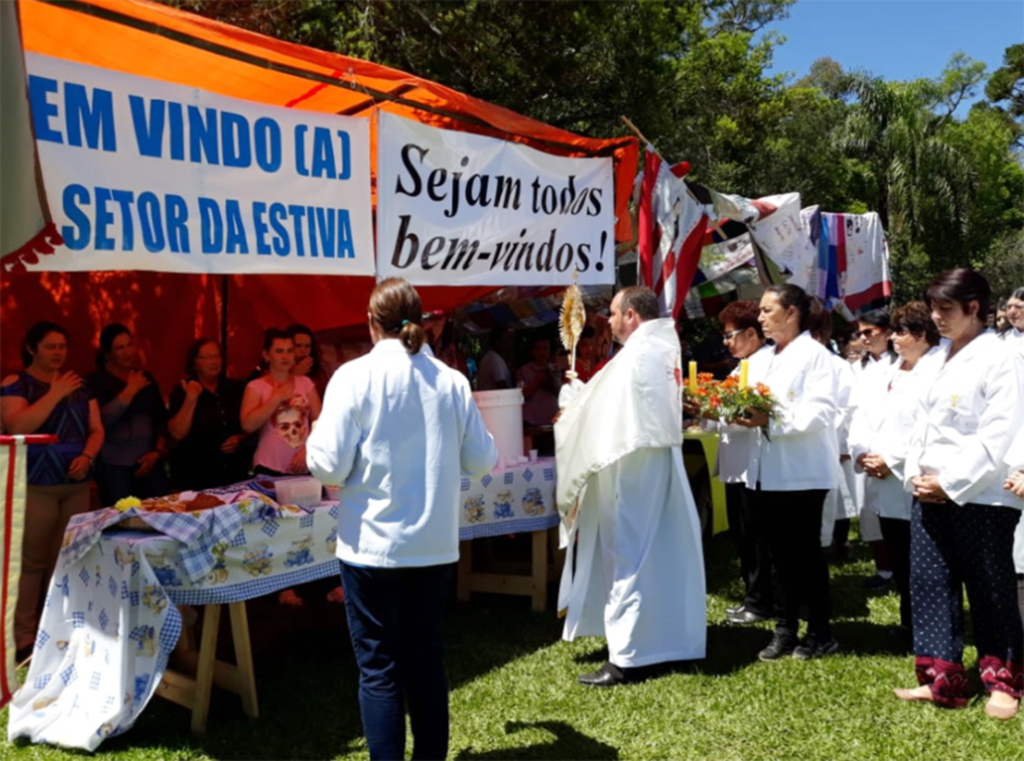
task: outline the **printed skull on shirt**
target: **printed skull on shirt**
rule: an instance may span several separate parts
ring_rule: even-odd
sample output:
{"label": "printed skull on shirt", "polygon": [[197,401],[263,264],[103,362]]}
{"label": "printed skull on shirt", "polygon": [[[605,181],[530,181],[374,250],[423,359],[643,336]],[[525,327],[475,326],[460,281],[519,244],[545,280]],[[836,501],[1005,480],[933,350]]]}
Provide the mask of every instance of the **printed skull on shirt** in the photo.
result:
{"label": "printed skull on shirt", "polygon": [[[310,410],[309,395],[316,387],[308,377],[297,375],[294,379],[295,389],[293,396],[281,403],[260,430],[258,443],[252,465],[283,473],[294,472],[308,473],[304,465],[300,470],[292,471],[292,461],[296,454],[305,444],[310,431]],[[249,386],[258,392],[261,405],[269,400],[274,390],[271,381],[265,377],[250,382]]]}

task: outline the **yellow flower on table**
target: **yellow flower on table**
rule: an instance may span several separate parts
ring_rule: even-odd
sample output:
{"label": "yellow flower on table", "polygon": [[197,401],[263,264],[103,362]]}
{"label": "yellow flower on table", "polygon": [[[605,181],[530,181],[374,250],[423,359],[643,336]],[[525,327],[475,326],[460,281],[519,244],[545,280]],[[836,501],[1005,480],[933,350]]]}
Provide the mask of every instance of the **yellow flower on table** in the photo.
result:
{"label": "yellow flower on table", "polygon": [[121,512],[125,512],[134,507],[139,507],[142,505],[142,501],[138,497],[130,496],[118,500],[115,504],[115,509]]}

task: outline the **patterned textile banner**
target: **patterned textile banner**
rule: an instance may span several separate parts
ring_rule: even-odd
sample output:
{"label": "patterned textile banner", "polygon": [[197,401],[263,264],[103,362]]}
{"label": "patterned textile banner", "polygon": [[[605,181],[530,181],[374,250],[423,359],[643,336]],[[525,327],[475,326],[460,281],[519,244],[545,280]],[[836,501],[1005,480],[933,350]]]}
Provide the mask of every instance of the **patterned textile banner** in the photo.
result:
{"label": "patterned textile banner", "polygon": [[710,210],[708,204],[701,202],[676,168],[668,166],[649,145],[645,157],[639,213],[638,266],[638,284],[652,288],[658,296],[661,316],[678,317],[683,308],[684,301],[699,265]]}
{"label": "patterned textile banner", "polygon": [[0,617],[3,627],[3,636],[0,642],[0,708],[9,702],[18,685],[15,670],[15,660],[14,619],[20,573],[26,490],[26,456],[27,449],[24,436],[0,436],[0,491],[3,495],[4,503],[3,518],[0,522],[0,602]]}

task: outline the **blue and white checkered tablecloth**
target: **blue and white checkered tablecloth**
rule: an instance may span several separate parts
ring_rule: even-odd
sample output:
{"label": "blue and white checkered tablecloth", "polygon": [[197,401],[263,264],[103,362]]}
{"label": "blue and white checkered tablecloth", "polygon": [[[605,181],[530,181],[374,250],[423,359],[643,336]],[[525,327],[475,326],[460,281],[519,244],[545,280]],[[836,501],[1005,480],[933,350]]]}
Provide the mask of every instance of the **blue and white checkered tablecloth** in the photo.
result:
{"label": "blue and white checkered tablecloth", "polygon": [[[242,601],[340,573],[336,550],[338,503],[329,501],[311,509],[278,504],[252,481],[212,491],[229,504],[195,513],[154,513],[109,508],[75,517],[69,526],[47,598],[27,679],[10,704],[8,736],[93,751],[107,738],[127,731],[135,722],[160,683],[183,626],[177,605],[200,605]],[[545,459],[462,481],[460,539],[544,530],[559,523],[554,504],[555,460]],[[154,533],[108,529],[130,516],[140,517],[154,529]]]}
{"label": "blue and white checkered tablecloth", "polygon": [[555,505],[556,468],[554,458],[543,458],[537,461],[493,471],[477,480],[463,478],[461,484],[461,505],[459,539],[464,541],[485,537],[544,530],[558,525],[559,518]]}
{"label": "blue and white checkered tablecloth", "polygon": [[101,531],[131,513],[100,511],[81,518],[69,532],[49,591],[28,676],[10,705],[8,736],[93,751],[107,737],[129,730],[159,685],[181,631],[181,616],[176,606],[236,602],[340,573],[335,554],[338,503],[327,503],[310,510],[278,505],[266,498],[246,499],[195,515],[167,514],[151,516],[167,534],[132,531]]}

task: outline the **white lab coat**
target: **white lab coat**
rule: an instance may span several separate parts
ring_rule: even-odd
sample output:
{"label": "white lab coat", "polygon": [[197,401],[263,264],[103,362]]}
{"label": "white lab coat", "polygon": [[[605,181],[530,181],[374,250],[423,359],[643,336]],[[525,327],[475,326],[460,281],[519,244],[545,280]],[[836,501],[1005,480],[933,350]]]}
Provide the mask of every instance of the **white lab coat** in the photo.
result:
{"label": "white lab coat", "polygon": [[[857,515],[860,507],[862,490],[856,479],[849,462],[839,462],[840,478],[837,486],[828,492],[823,506],[822,519],[821,542],[823,547],[829,547],[832,542],[835,520],[848,519]],[[855,387],[857,376],[850,362],[837,355],[830,352],[836,372],[837,389],[836,394],[837,413],[835,430],[837,441],[837,448],[840,456],[849,454],[848,436],[854,410],[853,404]]]}
{"label": "white lab coat", "polygon": [[1008,354],[994,332],[988,329],[948,360],[950,345],[940,347],[939,359],[944,362],[927,391],[919,400],[914,431],[909,445],[904,475],[907,487],[912,489],[911,478],[923,474],[937,475],[939,483],[952,502],[961,505],[972,503],[1020,508],[1019,499],[1002,488],[1009,469],[1004,461],[1012,439],[1024,424],[1024,361],[1021,354]]}
{"label": "white lab coat", "polygon": [[831,353],[805,331],[792,341],[780,355],[773,346],[767,361],[758,365],[756,375],[752,372],[751,382],[763,382],[780,402],[781,418],[770,422],[769,437],[761,436],[759,447],[750,449],[746,486],[755,490],[759,481],[764,491],[795,491],[836,488],[840,479],[839,468],[838,439],[835,431],[837,416],[837,372]]}
{"label": "white lab coat", "polygon": [[866,477],[864,495],[865,509],[873,510],[881,517],[905,520],[910,520],[912,495],[905,487],[904,468],[920,396],[925,393],[941,366],[943,355],[940,347],[934,347],[921,357],[912,371],[902,371],[902,360],[890,365],[879,365],[877,372],[863,374],[856,395],[857,404],[850,432],[850,453],[854,462],[863,454],[880,454],[893,473],[884,479]]}
{"label": "white lab coat", "polygon": [[499,454],[474,402],[467,378],[433,357],[428,345],[412,356],[397,339],[383,339],[367,355],[345,364],[335,372],[326,390],[322,413],[306,444],[309,471],[326,484],[341,484],[337,555],[343,562],[370,567],[413,567],[444,564],[457,561],[461,475],[479,479],[493,468]]}
{"label": "white lab coat", "polygon": [[681,457],[682,427],[680,347],[672,319],[645,321],[629,338],[621,352],[569,402],[555,428],[559,476],[557,502],[563,515],[567,552],[559,594],[559,609],[565,611],[564,640],[590,635],[606,636],[611,664],[625,668],[704,657],[706,645],[706,593],[699,521]]}
{"label": "white lab coat", "polygon": [[1008,346],[1016,348],[1021,354],[1024,354],[1024,331],[1019,331],[1012,327],[1010,327],[1006,332],[1001,335],[1001,338],[1005,343]]}
{"label": "white lab coat", "polygon": [[[716,467],[719,480],[723,483],[747,483],[746,472],[751,460],[750,450],[759,446],[761,431],[734,424],[719,422],[717,426],[720,438]],[[761,363],[767,362],[774,348],[766,344],[748,358],[748,378],[757,377]],[[731,374],[739,375],[739,367]]]}
{"label": "white lab coat", "polygon": [[[1019,471],[1024,471],[1024,428],[1020,428],[1017,433],[1007,453],[1005,460],[1008,467],[1008,473],[1013,473]],[[1015,533],[1013,552],[1016,570],[1017,574],[1024,574],[1024,516],[1018,523]],[[1018,509],[1024,509],[1024,500],[1018,497]],[[1007,492],[1008,497],[1015,496]]]}

